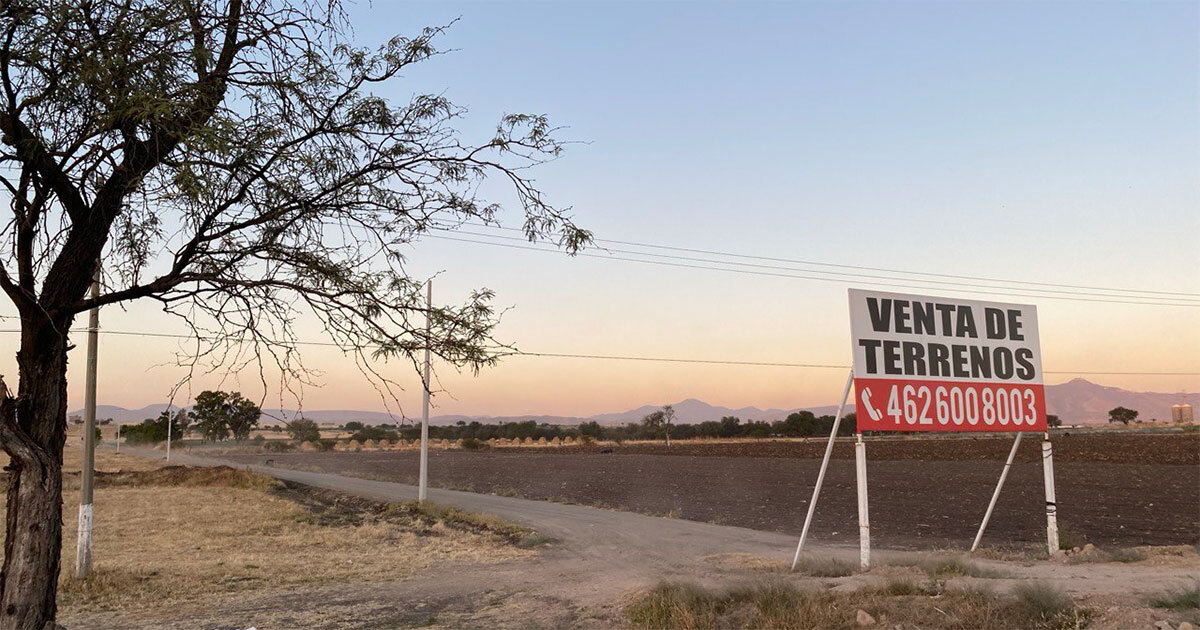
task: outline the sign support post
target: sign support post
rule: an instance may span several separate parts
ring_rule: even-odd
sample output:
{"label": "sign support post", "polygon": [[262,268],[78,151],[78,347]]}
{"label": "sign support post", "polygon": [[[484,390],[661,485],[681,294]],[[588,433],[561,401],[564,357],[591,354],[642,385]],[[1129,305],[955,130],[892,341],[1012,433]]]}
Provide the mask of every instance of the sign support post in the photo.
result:
{"label": "sign support post", "polygon": [[1042,458],[1045,489],[1048,553],[1052,556],[1059,551],[1059,535],[1057,523],[1057,507],[1056,503],[1052,447],[1047,434],[1042,443]]}
{"label": "sign support post", "polygon": [[1018,431],[1015,436],[1014,441],[989,504],[970,550],[972,552],[976,551],[992,514],[1018,449],[1023,433]]}
{"label": "sign support post", "polygon": [[855,447],[856,473],[860,543],[860,566],[863,570],[870,568],[870,533],[868,507],[868,497],[865,444],[861,432],[858,432]]}
{"label": "sign support post", "polygon": [[790,569],[795,570],[813,518],[817,501],[821,490],[824,478],[831,456],[832,451],[839,428],[846,402],[853,384],[854,374],[852,369],[848,377],[834,421],[810,502],[808,508],[803,528]]}

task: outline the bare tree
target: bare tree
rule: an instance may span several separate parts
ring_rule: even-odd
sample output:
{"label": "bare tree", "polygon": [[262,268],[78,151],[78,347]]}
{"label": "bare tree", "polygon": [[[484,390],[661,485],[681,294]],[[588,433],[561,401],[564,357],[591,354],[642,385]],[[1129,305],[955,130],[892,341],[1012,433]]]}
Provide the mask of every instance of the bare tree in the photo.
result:
{"label": "bare tree", "polygon": [[[93,307],[147,298],[190,325],[196,339],[184,359],[192,366],[280,371],[280,391],[302,386],[307,374],[296,352],[293,324],[301,317],[316,316],[334,342],[351,354],[385,393],[392,385],[371,369],[371,359],[402,358],[411,362],[426,345],[451,365],[476,369],[497,360],[491,293],[483,288],[461,305],[424,308],[418,279],[404,272],[406,244],[430,229],[460,226],[466,220],[493,222],[500,206],[478,193],[481,181],[492,175],[510,184],[529,239],[550,238],[572,253],[590,240],[561,210],[548,204],[524,170],[561,152],[554,128],[541,115],[507,114],[490,137],[469,143],[454,128],[464,111],[439,94],[417,94],[403,102],[390,102],[374,92],[405,69],[439,54],[433,43],[441,28],[426,29],[414,37],[395,37],[375,51],[353,46],[339,1],[291,3],[284,0],[0,0],[0,178],[13,215],[0,232],[0,285],[21,318],[17,396],[0,400],[0,445],[9,455],[5,555],[0,584],[0,628],[53,628],[61,538],[61,465],[65,431],[67,334],[77,315]],[[95,300],[85,294],[101,258],[104,290]],[[428,309],[434,325],[428,336],[421,324]]]}

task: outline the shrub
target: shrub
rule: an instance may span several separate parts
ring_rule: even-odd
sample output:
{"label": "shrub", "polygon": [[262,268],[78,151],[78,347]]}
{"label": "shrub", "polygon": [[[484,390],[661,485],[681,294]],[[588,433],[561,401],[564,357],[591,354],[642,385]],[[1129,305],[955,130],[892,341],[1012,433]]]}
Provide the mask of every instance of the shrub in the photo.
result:
{"label": "shrub", "polygon": [[337,441],[333,439],[320,439],[312,442],[316,450],[320,452],[326,452],[333,451],[337,443]]}
{"label": "shrub", "polygon": [[485,446],[480,441],[472,437],[467,437],[460,442],[463,449],[473,451],[481,450]]}
{"label": "shrub", "polygon": [[280,440],[271,440],[263,443],[262,447],[264,451],[274,453],[281,453],[293,451],[296,447],[294,444]]}
{"label": "shrub", "polygon": [[1016,600],[1015,608],[1022,613],[1025,617],[1039,620],[1044,623],[1069,614],[1074,610],[1074,603],[1071,597],[1062,591],[1048,584],[1034,581],[1019,584],[1012,590]]}
{"label": "shrub", "polygon": [[295,420],[288,425],[287,430],[290,436],[295,440],[299,442],[310,441],[318,441],[321,437],[319,428],[315,421],[303,418]]}
{"label": "shrub", "polygon": [[715,628],[723,606],[720,598],[696,585],[684,583],[664,583],[657,586],[627,609],[627,615],[634,626],[649,628]]}

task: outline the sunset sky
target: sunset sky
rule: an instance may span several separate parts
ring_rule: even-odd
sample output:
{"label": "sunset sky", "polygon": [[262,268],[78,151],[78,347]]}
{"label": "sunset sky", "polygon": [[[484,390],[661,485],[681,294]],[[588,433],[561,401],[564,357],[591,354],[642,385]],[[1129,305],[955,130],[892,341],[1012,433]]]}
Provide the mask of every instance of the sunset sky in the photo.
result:
{"label": "sunset sky", "polygon": [[[451,52],[423,64],[382,93],[400,100],[420,91],[442,93],[471,110],[461,127],[467,137],[486,138],[504,112],[547,113],[577,145],[535,173],[539,186],[600,238],[880,268],[1078,285],[1190,293],[1200,305],[1200,5],[1193,3],[552,3],[378,3],[356,5],[351,16],[358,43],[375,45],[390,35],[457,21],[440,43]],[[422,277],[436,273],[435,301],[461,302],[474,288],[491,287],[507,311],[498,336],[525,351],[847,365],[851,355],[845,290],[859,282],[826,282],[661,266],[429,239],[412,246],[409,270]],[[724,406],[790,407],[835,404],[846,370],[512,357],[476,376],[441,368],[436,413],[586,415],[693,397]],[[1071,380],[1076,372],[1200,372],[1200,308],[966,293],[970,287],[930,285],[896,291],[1037,304],[1047,383]],[[98,402],[132,408],[162,402],[182,373],[170,365],[178,340],[108,335],[101,337]],[[330,348],[305,348],[305,361],[324,375],[303,393],[305,408],[383,410],[381,398],[349,359]],[[104,329],[183,333],[181,324],[143,303],[103,311]],[[1200,391],[1200,376],[1109,376],[1084,376],[1102,384],[1147,391]],[[419,415],[420,383],[410,364],[380,367],[405,386],[403,412]],[[82,406],[84,336],[77,332],[70,370],[71,409]],[[15,385],[16,334],[0,334],[0,371]],[[261,397],[256,374],[221,384]],[[322,340],[316,322],[303,322],[300,337]],[[268,391],[265,406],[279,406],[279,391]],[[519,226],[519,212],[508,210],[506,225]],[[192,391],[219,385],[202,376]]]}

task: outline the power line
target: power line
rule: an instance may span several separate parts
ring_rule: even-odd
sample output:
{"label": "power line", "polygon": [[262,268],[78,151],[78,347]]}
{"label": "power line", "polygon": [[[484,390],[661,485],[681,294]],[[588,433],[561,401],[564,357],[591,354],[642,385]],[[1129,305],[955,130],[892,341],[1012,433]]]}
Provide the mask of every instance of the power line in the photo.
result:
{"label": "power line", "polygon": [[[604,251],[639,256],[649,256],[657,258],[724,265],[735,265],[755,268],[850,277],[911,282],[918,282],[939,286],[943,285],[955,287],[980,287],[981,285],[970,283],[889,276],[884,276],[851,272],[815,270],[753,263],[724,261],[708,258],[701,258],[606,248],[600,248]],[[1085,292],[1069,291],[1058,289],[1045,289],[1022,286],[1021,291],[1032,291],[1040,293],[1109,298],[1136,297],[1147,297],[1145,299],[1182,301],[1200,306],[1200,302],[1186,298],[1151,298],[1147,296],[1127,296]],[[528,239],[459,230],[454,233],[487,238],[501,239],[528,243]],[[1005,290],[1010,287],[984,286],[981,288]],[[554,249],[540,248],[552,252],[559,251]],[[1175,305],[1172,301],[1163,303]]]}
{"label": "power line", "polygon": [[[603,255],[580,252],[573,256],[649,264],[652,265],[728,272],[741,274],[842,283],[847,282],[845,278],[831,278],[793,274],[682,263]],[[1001,296],[1011,296],[1100,303],[1160,306],[1200,307],[1200,303],[1185,303],[1161,301],[1125,300],[1022,293],[1002,287],[984,287],[988,289],[999,289],[999,291],[965,288],[957,291],[967,293]],[[493,242],[427,234],[426,238],[485,245],[530,251],[563,255],[559,250],[526,245]],[[855,280],[856,284],[886,287],[926,290],[939,288],[921,285]],[[920,279],[913,279],[912,282],[930,282]],[[1178,298],[1146,298],[1150,299],[1180,299]]]}
{"label": "power line", "polygon": [[[629,355],[612,355],[569,353],[535,352],[513,350],[501,353],[502,356],[582,359],[718,365],[815,369],[849,369],[850,365],[842,364],[748,361],[670,357],[656,357]],[[1044,374],[1101,376],[1106,375],[1141,376],[1200,376],[1200,372],[1149,372],[1127,371],[1043,371]],[[182,334],[145,332],[101,329],[99,333],[112,335],[195,340],[197,336]],[[332,342],[296,340],[287,342],[292,345],[346,348],[346,346]],[[0,329],[0,333],[19,333],[19,329]],[[199,337],[200,340],[213,340],[217,337]],[[84,332],[86,329],[72,329],[72,332]],[[365,345],[359,347],[366,348],[375,346]],[[0,316],[11,320],[12,316]]]}
{"label": "power line", "polygon": [[[764,256],[695,248],[682,247],[622,240],[597,238],[593,242],[602,243],[609,243],[647,248],[776,262],[882,272],[906,274],[1013,284],[1023,284],[1050,287],[1095,290],[1117,292],[1200,297],[1200,293],[1179,292],[1094,286],[1007,279],[1000,278],[905,270],[901,269],[834,263],[820,261]],[[522,229],[483,223],[465,222],[465,225],[518,232]],[[443,231],[453,231],[447,228],[437,228]]]}

